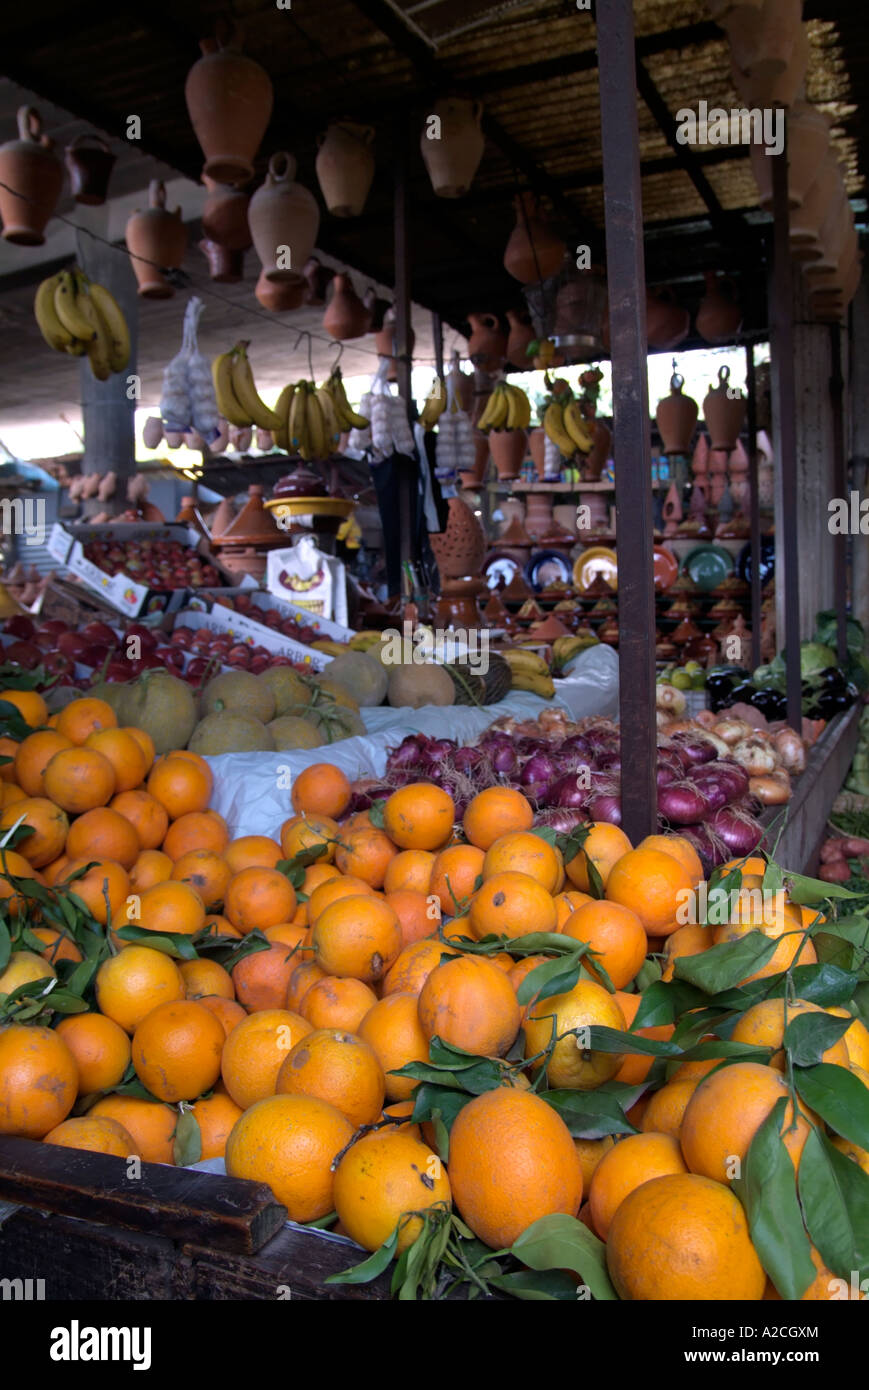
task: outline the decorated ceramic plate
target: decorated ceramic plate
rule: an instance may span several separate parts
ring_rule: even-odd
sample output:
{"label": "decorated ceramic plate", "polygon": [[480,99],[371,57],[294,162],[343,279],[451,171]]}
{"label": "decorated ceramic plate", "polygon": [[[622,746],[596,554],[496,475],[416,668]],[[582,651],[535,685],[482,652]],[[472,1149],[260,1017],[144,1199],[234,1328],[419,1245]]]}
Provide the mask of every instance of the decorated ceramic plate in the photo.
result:
{"label": "decorated ceramic plate", "polygon": [[490,590],[506,587],[521,570],[521,565],[514,557],[494,552],[485,559],[482,569],[482,576]]}
{"label": "decorated ceramic plate", "polygon": [[655,545],[653,553],[653,561],[654,583],[656,591],[661,592],[667,591],[677,578],[679,571],[679,561],[670,549],[662,545]]}
{"label": "decorated ceramic plate", "polygon": [[585,591],[599,574],[613,589],[617,589],[618,569],[616,552],[610,548],[602,546],[590,546],[578,556],[573,567],[573,579],[575,587],[581,592]]}
{"label": "decorated ceramic plate", "polygon": [[[773,537],[762,537],[760,552],[760,576],[762,585],[766,584],[768,580],[774,576],[775,570],[775,546]],[[746,583],[751,584],[752,562],[750,541],[741,549],[737,562],[737,569],[740,576]]]}
{"label": "decorated ceramic plate", "polygon": [[699,589],[707,593],[717,587],[733,572],[733,559],[729,552],[721,547],[710,544],[696,546],[684,559],[683,568]]}
{"label": "decorated ceramic plate", "polygon": [[533,555],[525,566],[524,575],[527,583],[538,593],[548,588],[554,583],[571,584],[572,572],[570,564],[560,552],[553,550],[541,550]]}

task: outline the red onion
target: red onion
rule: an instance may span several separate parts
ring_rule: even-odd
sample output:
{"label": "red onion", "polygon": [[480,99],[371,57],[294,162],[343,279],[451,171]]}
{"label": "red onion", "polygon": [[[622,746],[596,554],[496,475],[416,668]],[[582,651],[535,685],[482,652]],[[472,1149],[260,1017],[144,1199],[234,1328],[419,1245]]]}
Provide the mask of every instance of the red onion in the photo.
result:
{"label": "red onion", "polygon": [[422,735],[408,735],[399,746],[391,751],[388,756],[388,767],[393,768],[407,767],[419,762]]}
{"label": "red onion", "polygon": [[533,785],[542,783],[549,784],[556,777],[556,768],[553,759],[546,753],[538,751],[532,754],[523,765],[520,775],[520,780],[523,785]]}
{"label": "red onion", "polygon": [[552,806],[562,808],[583,809],[588,801],[591,793],[589,788],[578,785],[578,778],[573,775],[568,775],[557,780],[550,789],[548,800]]}
{"label": "red onion", "polygon": [[738,807],[730,805],[716,811],[707,823],[709,830],[721,839],[733,855],[749,855],[756,849],[763,836],[763,829],[753,817]]}
{"label": "red onion", "polygon": [[358,812],[368,810],[375,801],[387,798],[396,789],[392,785],[381,783],[374,779],[359,779],[352,785],[352,795],[350,803],[345,814],[349,816]]}
{"label": "red onion", "polygon": [[705,769],[696,773],[691,780],[696,789],[700,792],[706,804],[706,812],[712,812],[727,804],[732,799],[725,785],[719,781],[713,770],[704,776]]}
{"label": "red onion", "polygon": [[596,792],[590,799],[586,808],[586,813],[589,819],[596,822],[604,821],[617,825],[621,825],[621,804],[619,794],[611,792]]}
{"label": "red onion", "polygon": [[678,772],[672,768],[669,762],[665,763],[659,762],[656,773],[656,784],[659,789],[668,786],[681,778],[681,768]]}
{"label": "red onion", "polygon": [[620,752],[616,751],[600,754],[596,761],[598,770],[614,773],[620,773],[622,765]]}
{"label": "red onion", "polygon": [[717,751],[712,742],[700,735],[692,736],[685,733],[677,733],[672,736],[673,742],[678,744],[679,749],[693,764],[710,762],[716,758]]}
{"label": "red onion", "polygon": [[456,770],[469,775],[482,761],[485,754],[477,747],[459,747],[453,757],[452,762]]}
{"label": "red onion", "polygon": [[516,770],[518,763],[518,757],[509,742],[505,745],[496,747],[489,755],[493,769],[499,774],[508,775]]}
{"label": "red onion", "polygon": [[725,788],[728,792],[730,801],[747,795],[749,784],[749,776],[746,770],[733,759],[718,759],[703,769],[704,775],[714,773],[716,778]]}
{"label": "red onion", "polygon": [[673,825],[687,825],[694,824],[701,820],[707,811],[707,804],[701,792],[690,781],[680,781],[659,789],[658,798],[658,811]]}
{"label": "red onion", "polygon": [[708,824],[699,824],[680,827],[680,835],[691,843],[701,858],[705,873],[708,875],[714,867],[725,862],[731,857],[731,853],[720,837],[711,832]]}
{"label": "red onion", "polygon": [[591,751],[592,746],[587,738],[583,735],[572,735],[562,741],[559,747],[559,752],[563,754],[575,755],[582,759],[586,759]]}
{"label": "red onion", "polygon": [[535,824],[551,826],[558,834],[566,834],[585,821],[587,817],[580,811],[558,807],[541,810],[535,817]]}

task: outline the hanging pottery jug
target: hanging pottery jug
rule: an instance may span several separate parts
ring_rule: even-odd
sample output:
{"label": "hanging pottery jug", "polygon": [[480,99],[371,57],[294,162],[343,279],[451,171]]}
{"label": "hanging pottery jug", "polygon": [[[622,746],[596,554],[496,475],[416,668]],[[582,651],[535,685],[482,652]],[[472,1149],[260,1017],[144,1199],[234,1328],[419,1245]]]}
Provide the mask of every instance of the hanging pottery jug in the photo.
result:
{"label": "hanging pottery jug", "polygon": [[[729,451],[734,448],[745,419],[746,401],[740,390],[729,387],[730,367],[724,364],[719,370],[717,387],[710,389],[703,402],[704,419],[710,434],[712,451]],[[710,459],[710,472],[714,470]]]}
{"label": "hanging pottery jug", "polygon": [[187,241],[187,234],[178,207],[172,213],[165,207],[166,193],[163,181],[153,179],[149,187],[149,207],[143,211],[137,210],[126,223],[125,237],[133,268],[137,278],[139,295],[148,298],[167,298],[173,295],[174,289],[161,272],[165,269],[178,269],[182,263]]}
{"label": "hanging pottery jug", "polygon": [[304,304],[305,282],[274,282],[267,279],[265,271],[261,271],[254,292],[256,298],[262,307],[272,312],[288,312],[299,308]]}
{"label": "hanging pottery jug", "polygon": [[[94,132],[87,132],[75,138],[65,149],[64,159],[70,178],[71,190],[76,202],[86,205],[99,206],[105,203],[110,175],[115,162],[115,157],[105,140]],[[87,148],[89,142],[95,147]]]}
{"label": "hanging pottery jug", "polygon": [[282,151],[271,156],[265,181],[250,200],[248,219],[254,244],[268,279],[278,281],[298,281],[313,250],[319,228],[320,213],[317,203],[310,191],[294,181],[297,160],[289,153]]}
{"label": "hanging pottery jug", "polygon": [[481,161],[484,147],[484,138],[481,127],[482,106],[480,102],[456,97],[444,97],[435,102],[432,112],[426,114],[420,140],[421,151],[435,194],[441,197],[452,198],[460,197],[468,191]]}
{"label": "hanging pottery jug", "polygon": [[489,372],[494,372],[500,369],[505,357],[507,348],[507,338],[501,329],[498,317],[490,313],[472,313],[467,316],[472,331],[468,341],[468,356],[471,362]]}
{"label": "hanging pottery jug", "polygon": [[244,251],[233,251],[205,237],[198,244],[198,248],[206,257],[209,267],[210,279],[218,283],[237,283],[243,279]]}
{"label": "hanging pottery jug", "polygon": [[537,283],[556,274],[562,266],[566,249],[565,244],[552,230],[542,211],[538,200],[532,192],[526,191],[516,196],[513,201],[516,212],[516,225],[508,241],[504,255],[504,265],[508,273],[523,284]]}
{"label": "hanging pottery jug", "polygon": [[666,288],[654,294],[647,290],[646,298],[647,310],[647,340],[650,347],[666,350],[671,350],[679,345],[688,335],[690,327],[690,317],[687,311],[679,306],[671,289]]}
{"label": "hanging pottery jug", "polygon": [[370,322],[370,315],[355,290],[348,274],[336,274],[332,282],[332,294],[323,319],[323,326],[332,338],[339,340],[353,339],[363,336],[368,330]]}
{"label": "hanging pottery jug", "polygon": [[23,106],[17,111],[18,139],[9,141],[0,147],[0,185],[0,216],[3,226],[3,238],[17,245],[39,246],[45,243],[44,228],[54,212],[61,190],[63,179],[63,166],[54,151],[53,141],[43,133],[41,116],[33,107]]}
{"label": "hanging pottery jug", "polygon": [[705,272],[706,294],[699,307],[695,322],[698,334],[709,344],[720,344],[733,342],[740,330],[742,323],[742,310],[734,299],[724,294],[722,288],[725,285],[731,286],[731,281],[719,280],[715,272]]}
{"label": "hanging pottery jug", "polygon": [[687,454],[698,418],[699,408],[696,401],[692,398],[683,394],[684,378],[675,371],[670,380],[670,394],[659,401],[656,410],[656,422],[666,450],[668,454]]}
{"label": "hanging pottery jug", "polygon": [[236,35],[223,46],[216,37],[204,40],[200,44],[203,55],[189,71],[184,89],[189,116],[205,158],[203,173],[220,183],[234,185],[245,184],[254,174],[253,162],[272,113],[273,91],[270,75],[260,65],[240,52]]}
{"label": "hanging pottery jug", "polygon": [[227,185],[222,185],[207,177],[203,180],[209,192],[202,210],[202,228],[205,237],[230,251],[243,251],[251,247],[251,237],[248,222],[249,195]]}
{"label": "hanging pottery jug", "polygon": [[305,281],[303,302],[310,307],[321,307],[325,304],[329,285],[334,277],[336,272],[330,267],[322,265],[313,255],[306,262],[302,272]]}
{"label": "hanging pottery jug", "polygon": [[375,162],[371,147],[376,133],[373,127],[346,121],[331,123],[325,134],[320,137],[315,168],[322,193],[329,212],[336,216],[345,218],[359,215],[363,210],[375,172]]}
{"label": "hanging pottery jug", "polygon": [[526,353],[527,346],[537,338],[528,310],[507,310],[506,315],[510,328],[507,342],[506,353],[507,360],[518,369],[526,368],[530,363]]}

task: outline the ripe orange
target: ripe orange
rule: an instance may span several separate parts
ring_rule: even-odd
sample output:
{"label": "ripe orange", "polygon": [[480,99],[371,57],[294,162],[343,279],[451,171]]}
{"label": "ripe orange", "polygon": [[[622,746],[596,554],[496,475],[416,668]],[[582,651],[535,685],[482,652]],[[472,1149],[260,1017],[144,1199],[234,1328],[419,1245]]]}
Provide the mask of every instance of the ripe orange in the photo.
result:
{"label": "ripe orange", "polygon": [[441,911],[439,901],[433,896],[424,894],[414,890],[400,890],[385,894],[385,900],[398,917],[404,946],[430,936],[436,932],[441,919]]}
{"label": "ripe orange", "polygon": [[71,741],[55,731],[46,729],[29,735],[18,745],[14,757],[14,774],[16,782],[27,797],[44,796],[44,774],[46,766],[55,753],[73,747]]}
{"label": "ripe orange", "polygon": [[578,909],[568,920],[563,929],[563,936],[588,944],[597,955],[583,957],[583,963],[595,980],[601,980],[592,963],[596,960],[607,973],[615,988],[621,989],[634,978],[644,962],[648,943],[643,924],[633,911],[604,899],[592,902]]}
{"label": "ripe orange", "polygon": [[227,1140],[236,1122],[241,1118],[243,1111],[227,1094],[217,1093],[208,1098],[197,1100],[192,1107],[192,1113],[199,1127],[201,1142],[201,1150],[200,1161],[215,1158],[223,1158]]}
{"label": "ripe orange", "polygon": [[508,870],[488,877],[471,902],[468,917],[472,935],[479,940],[491,934],[513,938],[532,932],[555,932],[557,919],[556,908],[551,894],[538,880],[523,872]]}
{"label": "ripe orange", "polygon": [[74,747],[57,752],[49,761],[45,769],[43,781],[46,796],[65,811],[77,815],[95,808],[107,806],[115,791],[115,774],[112,765],[104,755],[91,748]]}
{"label": "ripe orange", "polygon": [[238,1001],[250,1013],[265,1010],[279,1010],[284,1007],[291,977],[301,959],[293,947],[283,943],[276,943],[265,950],[252,953],[241,960],[230,970]]}
{"label": "ripe orange", "polygon": [[122,814],[107,807],[100,807],[87,812],[76,819],[70,827],[66,842],[66,852],[71,859],[97,858],[114,860],[130,871],[142,850],[136,829]]}
{"label": "ripe orange", "polygon": [[221,1024],[227,1036],[240,1022],[249,1017],[242,1006],[233,999],[228,999],[218,995],[202,995],[197,998],[197,1002],[214,1014]]}
{"label": "ripe orange", "polygon": [[344,1116],[328,1103],[304,1095],[274,1095],[253,1104],[234,1125],[226,1144],[225,1158],[227,1175],[265,1183],[271,1188],[277,1200],[286,1207],[291,1220],[304,1224],[326,1215],[334,1208],[332,1162],[353,1138],[353,1128]]}
{"label": "ripe orange", "polygon": [[30,879],[40,883],[44,882],[43,875],[36,869],[20,853],[3,848],[0,852],[0,902],[4,902],[12,916],[16,916],[19,910],[26,900],[17,890],[12,880]]}
{"label": "ripe orange", "polygon": [[142,748],[136,738],[129,731],[116,728],[96,731],[88,735],[84,745],[104,755],[112,765],[115,773],[115,785],[118,793],[131,790],[139,786],[146,776],[148,764]]}
{"label": "ripe orange", "polygon": [[[589,1090],[614,1077],[621,1065],[621,1054],[598,1051],[583,1045],[582,1032],[571,1032],[596,1024],[624,1031],[624,1018],[614,997],[597,983],[580,979],[571,991],[537,1001],[529,1011],[524,1022],[525,1054],[529,1058],[545,1051],[553,1038],[553,1018],[555,1022],[555,1034],[560,1040],[556,1042],[547,1067],[549,1085],[554,1088]],[[535,1072],[541,1070],[542,1058],[532,1064]]]}
{"label": "ripe orange", "polygon": [[138,1025],[132,1038],[132,1060],[137,1075],[144,1086],[159,1099],[171,1103],[183,1100],[192,1101],[212,1087],[219,1077],[225,1036],[222,1026],[215,1016],[196,1002],[184,1000],[157,1005]]}
{"label": "ripe orange", "polygon": [[379,1133],[400,1132],[408,1133],[422,1143],[422,1133],[420,1125],[411,1123],[410,1119],[414,1109],[414,1101],[405,1101],[384,1106],[383,1119],[392,1119],[393,1123],[378,1130]]}
{"label": "ripe orange", "polygon": [[16,708],[24,721],[33,729],[37,729],[47,724],[49,713],[48,707],[42,696],[36,691],[5,689],[0,692],[0,701],[10,704]]}
{"label": "ripe orange", "polygon": [[100,1099],[89,1112],[89,1116],[110,1118],[120,1124],[131,1136],[134,1146],[133,1152],[140,1154],[145,1162],[174,1164],[173,1141],[178,1115],[174,1109],[163,1103],[133,1097],[112,1094]]}
{"label": "ripe orange", "polygon": [[307,906],[309,925],[313,926],[321,912],[333,902],[342,898],[359,896],[361,894],[373,894],[375,890],[361,879],[342,875],[336,870],[335,877],[320,884],[311,892]]}
{"label": "ripe orange", "polygon": [[245,934],[257,928],[263,929],[292,919],[296,906],[296,894],[286,875],[275,869],[248,868],[233,876],[229,881],[224,896],[224,913],[233,925]]}
{"label": "ripe orange", "polygon": [[665,939],[664,948],[667,961],[661,977],[665,982],[674,979],[675,963],[678,958],[692,956],[703,952],[713,945],[713,931],[709,926],[690,923],[680,927]]}
{"label": "ripe orange", "polygon": [[160,933],[192,935],[202,929],[205,919],[205,909],[201,897],[189,884],[168,880],[148,889],[139,896],[138,917],[131,911],[129,918],[131,924]]}
{"label": "ripe orange", "polygon": [[570,916],[580,908],[595,900],[589,895],[579,890],[571,889],[557,894],[553,899],[556,910],[556,931],[561,932]]}
{"label": "ripe orange", "polygon": [[63,853],[69,828],[69,821],[63,810],[46,797],[30,797],[8,806],[0,814],[0,835],[23,818],[23,824],[32,828],[34,833],[26,836],[20,841],[16,852],[36,868],[49,864]]}
{"label": "ripe orange", "polygon": [[370,984],[382,977],[397,958],[402,948],[401,928],[396,914],[386,902],[371,895],[360,895],[335,901],[320,913],[313,927],[311,940],[315,960],[327,974],[353,977]]}
{"label": "ripe orange", "polygon": [[131,1135],[119,1122],[106,1116],[89,1115],[65,1120],[46,1135],[43,1142],[60,1146],[123,1157],[136,1155],[138,1151]]}
{"label": "ripe orange", "polygon": [[[295,922],[289,923],[280,923],[265,929],[263,934],[270,943],[287,945],[293,948],[298,948],[296,952],[296,964],[305,959],[310,959],[309,944],[309,932],[305,926]],[[306,950],[302,951],[303,946]]]}
{"label": "ripe orange", "polygon": [[418,1003],[420,1025],[427,1039],[437,1036],[447,1043],[469,1052],[484,1056],[504,1056],[509,1049],[519,1031],[520,1013],[514,989],[504,971],[479,956],[456,956],[433,969],[423,985]]}
{"label": "ripe orange", "polygon": [[56,1030],[25,1024],[11,1024],[0,1029],[0,1133],[39,1140],[64,1120],[72,1109],[78,1089],[78,1073],[74,1056]]}
{"label": "ripe orange", "polygon": [[322,815],[337,819],[348,809],[352,796],[351,782],[342,771],[329,763],[321,762],[312,765],[302,771],[293,780],[291,790],[291,801],[294,811],[299,814]]}
{"label": "ripe orange", "polygon": [[433,851],[444,845],[451,835],[455,817],[455,806],[449,793],[430,783],[420,782],[409,784],[396,790],[387,798],[383,808],[384,829],[393,843],[403,849],[419,849]]}
{"label": "ripe orange", "polygon": [[315,983],[321,979],[327,978],[326,974],[315,961],[299,956],[300,962],[296,967],[290,979],[285,1006],[288,1010],[299,1011],[307,992]]}
{"label": "ripe orange", "polygon": [[43,868],[42,873],[42,880],[47,886],[52,887],[65,880],[70,862],[68,856],[64,853]]}
{"label": "ripe orange", "polygon": [[220,855],[209,849],[192,850],[182,855],[175,861],[170,880],[186,883],[195,889],[201,898],[206,908],[210,910],[222,903],[231,875],[230,869]]}
{"label": "ripe orange", "polygon": [[159,850],[148,849],[141,852],[130,872],[130,886],[132,891],[140,894],[150,888],[169,880],[173,866],[173,861]]}
{"label": "ripe orange", "polygon": [[533,806],[523,794],[513,789],[504,787],[492,787],[477,793],[468,805],[463,818],[463,827],[467,838],[472,845],[486,852],[498,838],[510,833],[530,830],[534,817]]}
{"label": "ripe orange", "polygon": [[249,1015],[232,1029],[225,1041],[221,1065],[221,1074],[228,1093],[243,1110],[258,1101],[275,1094],[277,1075],[284,1060],[297,1042],[312,1031],[309,1023],[295,1012],[282,1009],[257,1012]]}
{"label": "ripe orange", "polygon": [[503,835],[490,846],[485,855],[483,869],[483,877],[485,882],[497,874],[509,871],[521,872],[537,880],[549,894],[554,894],[560,891],[563,875],[563,865],[560,852],[550,845],[541,836],[528,832],[520,831]]}
{"label": "ripe orange", "polygon": [[358,1035],[373,1048],[384,1073],[386,1097],[391,1101],[409,1100],[417,1083],[413,1078],[396,1076],[391,1074],[411,1062],[427,1062],[429,1058],[429,1045],[419,1020],[417,995],[412,993],[392,993],[375,1002],[358,1027]]}
{"label": "ripe orange", "polygon": [[130,892],[130,880],[125,868],[113,860],[99,859],[92,863],[94,856],[71,861],[66,868],[65,875],[70,875],[85,867],[91,861],[92,865],[83,876],[70,884],[70,891],[83,901],[94,918],[103,926],[108,925],[110,913],[113,928],[124,924],[124,914],[127,898]]}
{"label": "ripe orange", "polygon": [[322,815],[296,815],[283,822],[280,831],[280,841],[283,858],[290,860],[303,851],[321,850],[317,862],[330,862],[335,859],[336,844],[341,831],[335,819]]}
{"label": "ripe orange", "polygon": [[225,968],[213,960],[204,957],[193,960],[182,961],[178,966],[184,981],[187,998],[197,1000],[206,995],[215,995],[231,1000],[236,997],[231,976]]}
{"label": "ripe orange", "polygon": [[695,848],[687,838],[677,834],[670,833],[658,835],[654,834],[646,837],[637,845],[637,849],[652,849],[667,853],[678,860],[688,872],[694,884],[697,884],[705,879],[702,862]]}
{"label": "ripe orange", "polygon": [[208,938],[212,939],[225,938],[231,940],[241,940],[243,934],[229,922],[226,918],[219,914],[209,913],[206,917],[204,929]]}
{"label": "ripe orange", "polygon": [[26,798],[28,794],[22,787],[14,783],[0,780],[0,809],[4,808]]}
{"label": "ripe orange", "polygon": [[[579,1159],[583,1177],[583,1192],[587,1193],[594,1174],[603,1158],[614,1146],[615,1140],[612,1134],[593,1140],[574,1138],[574,1145]],[[587,1224],[592,1229],[589,1211]],[[579,1219],[583,1219],[582,1212]],[[583,1205],[588,1206],[587,1202]]]}
{"label": "ripe orange", "polygon": [[593,864],[605,889],[613,866],[622,856],[633,848],[627,836],[619,827],[606,822],[592,822],[589,833],[580,851],[566,866],[567,877],[580,891],[588,892],[590,887],[588,872],[588,861]]}
{"label": "ripe orange", "polygon": [[681,905],[688,901],[694,890],[692,876],[684,866],[670,855],[657,850],[639,849],[627,851],[613,866],[606,887],[606,899],[631,909],[638,916],[648,934],[666,936],[675,931],[680,924],[677,919],[677,913]]}
{"label": "ripe orange", "polygon": [[[869,1030],[859,1019],[854,1019],[844,1035],[844,1039],[849,1056],[851,1066],[856,1066],[865,1071],[869,1071]],[[850,1010],[838,1006],[828,1008],[827,1012],[838,1017],[847,1018],[852,1017]]]}
{"label": "ripe orange", "polygon": [[[654,1057],[636,1053],[622,1054],[621,1065],[614,1079],[626,1084],[636,1085],[644,1081],[654,1061]],[[626,1027],[630,1029],[642,1000],[642,993],[636,992],[631,994],[618,989],[614,997],[624,1017]],[[661,1040],[670,1040],[675,1030],[675,1025],[669,1024],[641,1028],[636,1031],[638,1036]]]}
{"label": "ripe orange", "polygon": [[77,962],[82,960],[82,953],[70,935],[48,928],[39,927],[30,929],[37,938],[43,943],[45,948],[38,953],[53,966],[60,960],[71,960]]}
{"label": "ripe orange", "polygon": [[750,1238],[746,1217],[741,1203],[725,1186],[691,1172],[656,1177],[634,1189],[617,1208],[609,1232],[606,1255],[610,1275],[620,1298],[635,1301],[762,1300],[767,1277]]}
{"label": "ripe orange", "polygon": [[644,1133],[625,1137],[604,1155],[595,1171],[588,1194],[594,1229],[601,1239],[606,1240],[616,1210],[627,1195],[648,1180],[670,1174],[685,1173],[687,1169],[677,1139],[662,1133]]}
{"label": "ripe orange", "polygon": [[410,993],[418,996],[428,976],[441,962],[444,957],[454,956],[459,953],[452,947],[443,944],[434,936],[410,944],[402,950],[384,977],[382,988],[384,997],[396,993]]}
{"label": "ripe orange", "polygon": [[[743,1162],[752,1139],[780,1097],[789,1097],[788,1086],[780,1073],[769,1067],[749,1061],[726,1066],[701,1080],[689,1102],[683,1118],[680,1140],[686,1161],[691,1171],[724,1183],[739,1175],[734,1159]],[[793,1104],[788,1100],[782,1127],[783,1142],[796,1166],[809,1133],[809,1126],[803,1114],[797,1116],[795,1128],[791,1128]]]}
{"label": "ripe orange", "polygon": [[355,1128],[373,1123],[380,1117],[385,1097],[385,1085],[383,1071],[374,1050],[356,1035],[337,1029],[319,1029],[308,1034],[298,1042],[284,1060],[277,1077],[276,1090],[278,1094],[308,1095],[326,1102],[338,1109]]}
{"label": "ripe orange", "polygon": [[[817,955],[812,941],[799,930],[790,930],[776,937],[771,931],[762,933],[775,939],[775,947],[772,955],[763,965],[740,981],[740,986],[760,978],[768,978],[787,970],[793,965],[806,965],[817,963]],[[757,929],[738,924],[728,924],[714,928],[713,941],[715,945],[738,940]]]}
{"label": "ripe orange", "polygon": [[428,892],[438,897],[443,913],[450,915],[455,915],[466,909],[482,878],[483,867],[485,856],[483,851],[477,847],[469,845],[450,845],[438,854],[433,865]]}
{"label": "ripe orange", "polygon": [[152,768],[147,781],[147,790],[164,808],[173,821],[188,813],[206,811],[213,789],[213,774],[202,758],[194,761],[177,753],[169,753],[158,758]]}
{"label": "ripe orange", "polygon": [[18,950],[11,953],[5,967],[0,973],[0,1003],[5,1000],[6,995],[11,994],[22,985],[56,978],[56,972],[53,966],[40,954],[27,950]]}
{"label": "ripe orange", "polygon": [[463,1219],[479,1238],[494,1249],[511,1245],[530,1224],[544,1216],[557,1213],[575,1216],[582,1201],[582,1168],[569,1130],[555,1110],[532,1092],[500,1087],[475,1097],[461,1109],[451,1129],[449,1172],[454,1201]]}
{"label": "ripe orange", "polygon": [[724,879],[735,869],[739,869],[742,875],[758,875],[763,876],[767,867],[765,859],[757,855],[751,855],[743,858],[732,858],[719,867],[718,872]]}
{"label": "ripe orange", "polygon": [[428,894],[436,857],[430,850],[403,850],[392,858],[387,867],[382,888],[386,894],[402,891],[411,891]]}
{"label": "ripe orange", "polygon": [[311,985],[298,1009],[314,1029],[338,1029],[352,1033],[358,1033],[361,1025],[369,1012],[378,1002],[373,990],[363,982],[351,977],[342,978],[327,976]]}
{"label": "ripe orange", "polygon": [[58,713],[56,727],[57,732],[67,738],[75,745],[83,745],[90,734],[101,730],[117,728],[117,719],[113,710],[105,701],[92,697],[86,697],[72,701]]}
{"label": "ripe orange", "polygon": [[[511,983],[517,994],[520,986],[523,981],[534,969],[552,958],[544,954],[535,954],[537,955],[526,956],[512,964],[507,973]],[[525,1004],[520,1006],[522,1022],[533,1005],[534,999]]]}
{"label": "ripe orange", "polygon": [[136,831],[143,850],[156,850],[163,843],[169,823],[168,814],[163,806],[146,791],[140,789],[123,791],[114,796],[109,804],[111,809],[126,818]]}
{"label": "ripe orange", "polygon": [[229,843],[229,833],[225,820],[214,811],[186,813],[173,821],[168,830],[161,847],[172,859],[176,860],[188,853],[198,850],[209,850],[221,856]]}
{"label": "ripe orange", "polygon": [[362,1137],[347,1150],[337,1167],[334,1185],[334,1204],[342,1225],[351,1238],[368,1250],[375,1251],[399,1228],[397,1250],[399,1255],[410,1246],[422,1230],[422,1218],[411,1214],[442,1204],[451,1207],[451,1189],[446,1170],[440,1159],[410,1133],[398,1131],[378,1132]]}
{"label": "ripe orange", "polygon": [[340,830],[340,842],[335,851],[334,858],[337,867],[341,873],[361,879],[371,887],[377,889],[383,886],[389,864],[399,851],[385,831],[369,826],[362,826],[357,829]]}
{"label": "ripe orange", "polygon": [[672,1079],[658,1090],[648,1096],[648,1102],[643,1114],[640,1127],[644,1132],[653,1131],[679,1139],[685,1112],[701,1079],[695,1076],[688,1076],[677,1079]]}
{"label": "ripe orange", "polygon": [[283,857],[280,845],[268,836],[250,835],[231,840],[227,845],[223,855],[233,874],[239,873],[243,869],[253,867],[263,867],[274,868]]}
{"label": "ripe orange", "polygon": [[153,740],[147,732],[138,727],[130,726],[125,728],[124,732],[128,734],[135,740],[139,747],[145,763],[145,776],[149,771],[155,759],[155,748]]}
{"label": "ripe orange", "polygon": [[[762,1001],[750,1007],[738,1020],[731,1034],[732,1041],[777,1049],[781,1049],[785,1026],[797,1016],[808,1013],[825,1013],[821,1006],[801,1000],[788,1001],[786,1020],[784,999],[779,998]],[[851,1065],[845,1037],[841,1037],[824,1052],[821,1059],[825,1063],[847,1067]],[[771,1058],[769,1065],[779,1071],[785,1071],[785,1056],[782,1050],[777,1050]]]}
{"label": "ripe orange", "polygon": [[174,961],[163,953],[146,947],[133,944],[103,962],[97,971],[95,979],[96,1000],[100,1011],[131,1035],[144,1017],[156,1006],[169,1001],[182,1000],[185,996],[184,980]]}

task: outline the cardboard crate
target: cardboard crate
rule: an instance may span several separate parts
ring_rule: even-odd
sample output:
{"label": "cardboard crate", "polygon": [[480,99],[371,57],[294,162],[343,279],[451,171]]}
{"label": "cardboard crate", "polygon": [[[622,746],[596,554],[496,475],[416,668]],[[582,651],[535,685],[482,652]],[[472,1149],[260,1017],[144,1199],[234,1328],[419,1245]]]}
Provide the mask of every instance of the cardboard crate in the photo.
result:
{"label": "cardboard crate", "polygon": [[[188,589],[153,589],[122,572],[111,577],[85,558],[84,548],[88,543],[98,540],[114,540],[120,543],[137,539],[173,540],[195,550],[221,573],[226,573],[212,555],[204,539],[196,529],[175,523],[143,523],[95,525],[77,524],[68,531],[70,548],[65,561],[66,568],[86,586],[118,611],[132,617],[152,613],[172,613],[181,608],[187,599]],[[63,538],[59,535],[55,539],[58,546],[63,545]]]}
{"label": "cardboard crate", "polygon": [[[187,606],[192,608],[201,607],[208,610],[216,604],[220,606],[218,595],[224,597],[249,596],[254,607],[263,612],[276,611],[284,618],[296,618],[302,625],[315,629],[319,636],[347,643],[354,634],[354,630],[308,610],[300,608],[264,590],[256,589],[252,592],[250,585],[238,588],[217,590],[204,588],[197,590]],[[244,616],[251,622],[257,622],[249,612],[237,616]],[[258,624],[271,632],[276,631],[265,624]]]}
{"label": "cardboard crate", "polygon": [[295,662],[309,666],[312,671],[320,672],[330,663],[332,656],[288,638],[275,631],[255,622],[249,621],[246,617],[216,603],[209,612],[199,609],[187,608],[175,615],[175,627],[188,627],[195,630],[204,627],[216,632],[226,632],[241,642],[251,646],[258,645],[275,654],[288,656]]}

